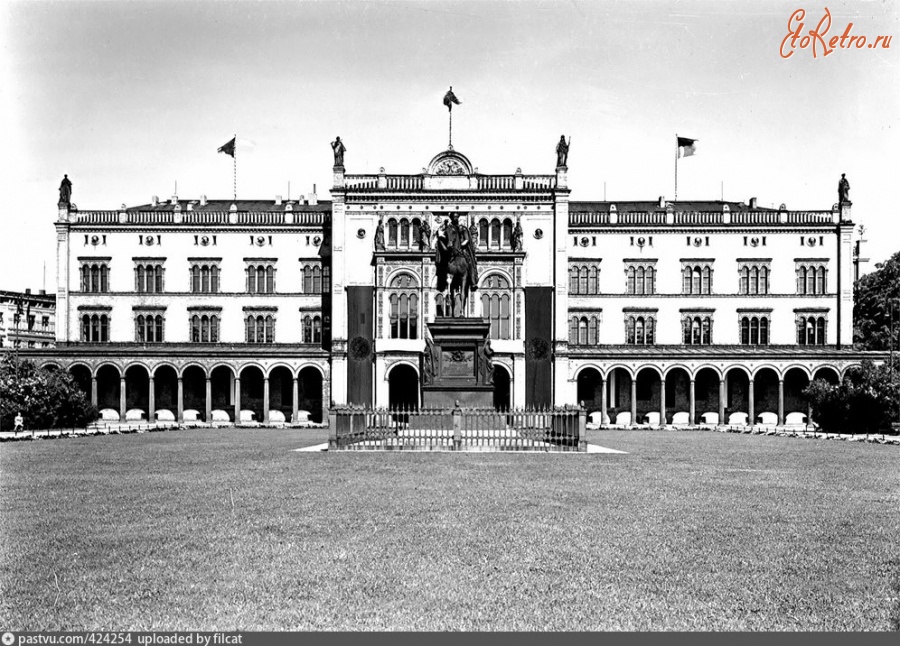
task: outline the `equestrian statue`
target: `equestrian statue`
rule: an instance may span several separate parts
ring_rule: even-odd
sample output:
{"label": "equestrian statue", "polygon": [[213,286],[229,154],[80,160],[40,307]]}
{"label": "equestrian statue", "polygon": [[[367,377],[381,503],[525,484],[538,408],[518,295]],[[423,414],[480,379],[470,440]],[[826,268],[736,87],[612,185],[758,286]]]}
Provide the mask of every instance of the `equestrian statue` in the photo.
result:
{"label": "equestrian statue", "polygon": [[451,212],[449,220],[445,220],[436,234],[435,257],[437,276],[437,289],[444,297],[438,301],[438,316],[464,317],[469,293],[477,289],[478,274],[475,247],[476,242],[473,238],[471,232],[464,224],[459,222],[458,214]]}

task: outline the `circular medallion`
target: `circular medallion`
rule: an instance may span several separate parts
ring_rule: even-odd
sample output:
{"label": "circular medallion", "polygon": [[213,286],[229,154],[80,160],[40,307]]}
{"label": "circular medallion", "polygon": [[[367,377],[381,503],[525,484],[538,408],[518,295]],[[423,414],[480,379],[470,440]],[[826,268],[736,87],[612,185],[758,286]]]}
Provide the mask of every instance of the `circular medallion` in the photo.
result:
{"label": "circular medallion", "polygon": [[145,237],[145,245],[149,246],[153,246],[155,243],[155,241],[153,237],[149,235]]}
{"label": "circular medallion", "polygon": [[580,239],[580,243],[582,247],[587,247],[589,243],[589,238],[585,236],[584,236]]}
{"label": "circular medallion", "polygon": [[362,337],[356,336],[350,343],[349,351],[351,358],[358,360],[363,360],[369,357],[370,351],[370,345],[369,341]]}
{"label": "circular medallion", "polygon": [[645,246],[646,242],[645,238],[643,237],[639,237],[636,242],[637,246],[641,247]]}
{"label": "circular medallion", "polygon": [[808,237],[807,242],[808,246],[816,246],[816,241],[815,237],[812,236]]}
{"label": "circular medallion", "polygon": [[542,229],[539,228],[535,230],[533,235],[535,239],[540,239],[543,237],[543,233]]}
{"label": "circular medallion", "polygon": [[201,245],[205,246],[209,245],[211,239],[207,236],[202,236],[200,240]]}
{"label": "circular medallion", "polygon": [[757,237],[752,237],[750,241],[751,246],[755,247],[759,245],[760,241],[761,240]]}
{"label": "circular medallion", "polygon": [[[319,246],[321,242],[321,237],[317,236],[316,235],[313,239],[313,243],[315,246]],[[363,229],[363,235],[365,235],[365,231]]]}
{"label": "circular medallion", "polygon": [[697,247],[701,246],[702,242],[702,238],[700,237],[695,237],[693,240],[693,244],[696,248]]}
{"label": "circular medallion", "polygon": [[549,344],[546,340],[538,338],[532,338],[528,343],[527,352],[535,360],[541,361],[549,358],[550,350]]}
{"label": "circular medallion", "polygon": [[256,238],[256,242],[257,246],[263,246],[265,243],[265,237],[263,236],[259,236]]}
{"label": "circular medallion", "polygon": [[99,236],[95,235],[94,234],[91,238],[91,244],[95,246],[99,244],[100,240]]}

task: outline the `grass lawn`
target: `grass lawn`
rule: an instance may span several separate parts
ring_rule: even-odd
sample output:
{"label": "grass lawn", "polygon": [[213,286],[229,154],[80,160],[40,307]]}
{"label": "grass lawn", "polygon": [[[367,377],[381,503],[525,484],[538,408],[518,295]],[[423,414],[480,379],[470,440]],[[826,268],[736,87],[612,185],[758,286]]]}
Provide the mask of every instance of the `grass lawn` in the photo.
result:
{"label": "grass lawn", "polygon": [[900,628],[900,447],[707,432],[592,431],[590,441],[628,454],[297,453],[290,449],[325,441],[326,430],[203,430],[4,444],[0,448],[0,628],[5,629],[406,630],[888,630]]}

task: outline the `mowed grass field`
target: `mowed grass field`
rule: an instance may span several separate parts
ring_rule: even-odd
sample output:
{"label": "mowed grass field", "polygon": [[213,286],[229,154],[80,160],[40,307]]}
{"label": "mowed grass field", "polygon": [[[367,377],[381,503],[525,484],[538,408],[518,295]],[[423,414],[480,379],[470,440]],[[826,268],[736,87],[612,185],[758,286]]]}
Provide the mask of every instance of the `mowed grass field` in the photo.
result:
{"label": "mowed grass field", "polygon": [[324,441],[325,431],[222,429],[3,444],[0,451],[0,629],[417,630],[893,630],[900,628],[900,447],[707,432],[592,432],[589,441],[629,454],[301,453],[292,449]]}

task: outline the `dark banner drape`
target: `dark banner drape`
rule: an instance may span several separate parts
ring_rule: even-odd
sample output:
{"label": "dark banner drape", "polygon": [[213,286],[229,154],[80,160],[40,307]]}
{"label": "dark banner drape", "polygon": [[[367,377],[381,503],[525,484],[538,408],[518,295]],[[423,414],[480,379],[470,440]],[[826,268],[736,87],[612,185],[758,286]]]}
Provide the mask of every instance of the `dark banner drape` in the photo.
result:
{"label": "dark banner drape", "polygon": [[366,286],[347,287],[348,305],[348,368],[347,373],[348,385],[348,403],[373,405],[373,318],[374,288]]}
{"label": "dark banner drape", "polygon": [[550,406],[552,402],[552,366],[551,362],[552,348],[552,330],[553,298],[552,287],[525,287],[525,330],[526,384],[525,403],[527,407]]}

